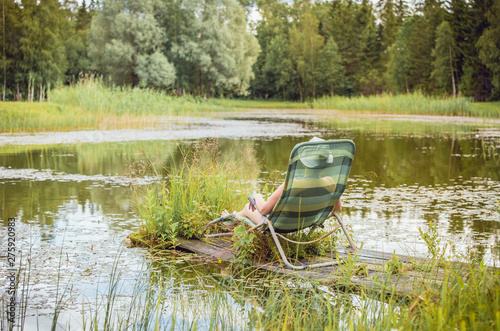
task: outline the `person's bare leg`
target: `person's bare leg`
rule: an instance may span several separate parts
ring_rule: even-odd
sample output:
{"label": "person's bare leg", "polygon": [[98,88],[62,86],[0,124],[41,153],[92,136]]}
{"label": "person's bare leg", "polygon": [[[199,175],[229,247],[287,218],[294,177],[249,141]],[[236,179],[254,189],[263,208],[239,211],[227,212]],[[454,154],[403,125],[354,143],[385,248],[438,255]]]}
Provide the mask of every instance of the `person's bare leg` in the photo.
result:
{"label": "person's bare leg", "polygon": [[[249,218],[256,224],[262,223],[261,222],[261,214],[256,210],[252,210],[254,209],[250,207],[250,203],[247,203],[244,207],[238,214]],[[260,210],[265,203],[265,199],[264,201],[262,194],[258,194],[254,196],[258,210],[259,209]]]}

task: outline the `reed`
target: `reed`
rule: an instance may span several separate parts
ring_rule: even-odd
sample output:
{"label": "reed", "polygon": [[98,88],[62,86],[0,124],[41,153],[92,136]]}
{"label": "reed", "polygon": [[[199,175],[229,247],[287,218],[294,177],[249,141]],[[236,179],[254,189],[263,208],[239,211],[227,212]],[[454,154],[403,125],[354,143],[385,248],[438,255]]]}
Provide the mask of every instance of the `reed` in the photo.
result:
{"label": "reed", "polygon": [[208,139],[199,143],[191,151],[181,147],[182,158],[178,164],[174,163],[167,172],[166,178],[161,178],[158,184],[134,191],[137,213],[144,222],[139,232],[131,235],[133,241],[150,246],[175,246],[175,237],[180,236],[187,238],[200,235],[207,222],[219,217],[222,210],[242,208],[252,187],[251,182],[255,180],[259,171],[257,161],[252,150],[243,150],[238,152],[221,154],[217,140]]}
{"label": "reed", "polygon": [[441,97],[427,96],[420,92],[415,92],[411,94],[397,95],[388,94],[367,96],[349,97],[340,96],[326,97],[315,100],[311,103],[314,109],[357,110],[358,111],[384,113],[409,114],[442,115],[480,116],[499,116],[500,113],[490,112],[486,113],[479,111],[475,107],[471,107],[471,103],[470,99],[463,97]]}

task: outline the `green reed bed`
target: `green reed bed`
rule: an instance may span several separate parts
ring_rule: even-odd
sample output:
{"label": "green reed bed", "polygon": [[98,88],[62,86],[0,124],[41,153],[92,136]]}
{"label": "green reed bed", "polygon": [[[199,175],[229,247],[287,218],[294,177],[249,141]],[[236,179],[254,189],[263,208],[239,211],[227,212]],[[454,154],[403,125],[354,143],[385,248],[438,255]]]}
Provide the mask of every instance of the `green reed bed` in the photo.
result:
{"label": "green reed bed", "polygon": [[140,231],[132,235],[132,240],[150,246],[159,245],[170,246],[175,245],[175,237],[180,236],[187,238],[200,235],[206,223],[220,216],[221,211],[242,208],[252,188],[251,182],[255,180],[258,174],[257,162],[252,150],[244,150],[222,155],[217,140],[203,140],[190,151],[181,148],[182,159],[179,163],[168,170],[166,178],[161,178],[158,184],[134,191],[136,199],[137,213],[143,221]]}
{"label": "green reed bed", "polygon": [[56,130],[63,130],[75,128],[91,127],[95,125],[97,120],[94,115],[87,113],[76,107],[68,106],[63,106],[51,103],[6,102],[0,103],[0,132],[15,132],[22,131],[26,132]]}
{"label": "green reed bed", "polygon": [[53,91],[51,95],[51,102],[64,106],[70,106],[77,107],[89,112],[96,114],[132,115],[136,116],[155,115],[173,115],[212,110],[217,107],[202,98],[192,97],[180,97],[168,95],[165,91],[143,88],[121,87],[107,87],[98,79],[90,78],[74,85],[62,87]]}
{"label": "green reed bed", "polygon": [[319,109],[352,110],[385,113],[408,114],[445,115],[478,116],[493,116],[494,112],[486,115],[471,106],[470,99],[463,97],[441,97],[427,96],[418,92],[410,94],[398,95],[392,95],[388,94],[382,95],[347,97],[340,96],[328,97],[323,98],[312,101],[312,108]]}
{"label": "green reed bed", "polygon": [[235,108],[256,109],[306,109],[311,107],[308,103],[288,101],[276,100],[270,100],[248,99],[235,99],[215,98],[208,101],[215,106],[221,106],[230,110]]}
{"label": "green reed bed", "polygon": [[471,103],[471,107],[474,113],[476,113],[480,115],[478,116],[495,117],[500,117],[500,101],[495,101],[497,102],[477,102]]}

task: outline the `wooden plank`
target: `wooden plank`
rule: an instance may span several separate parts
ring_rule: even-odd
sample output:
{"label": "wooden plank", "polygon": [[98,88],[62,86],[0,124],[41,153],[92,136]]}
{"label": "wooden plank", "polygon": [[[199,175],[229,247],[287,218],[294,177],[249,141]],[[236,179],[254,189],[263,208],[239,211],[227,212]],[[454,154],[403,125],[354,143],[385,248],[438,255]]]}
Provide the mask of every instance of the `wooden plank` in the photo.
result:
{"label": "wooden plank", "polygon": [[234,259],[234,255],[231,250],[222,247],[218,247],[204,242],[196,239],[186,239],[178,237],[177,239],[178,245],[177,247],[190,251],[197,254],[214,257],[215,258],[223,260],[221,261],[232,262]]}
{"label": "wooden plank", "polygon": [[[367,289],[378,291],[382,291],[387,294],[391,293],[401,295],[412,293],[412,285],[417,280],[421,282],[422,278],[421,274],[410,272],[403,274],[390,275],[385,272],[381,266],[386,261],[391,258],[393,254],[367,250],[362,250],[358,259],[357,267],[361,263],[365,264],[367,274],[353,275],[346,279],[346,275],[342,274],[341,266],[335,265],[327,267],[301,270],[294,270],[287,268],[282,264],[278,262],[262,263],[254,263],[255,267],[272,272],[280,274],[300,277],[304,278],[313,279],[327,285],[332,285],[336,283],[354,286],[361,286]],[[195,253],[201,255],[208,256],[228,262],[234,261],[234,256],[231,244],[223,239],[211,239],[209,243],[194,239],[188,239],[178,238],[178,247]],[[297,264],[311,264],[321,262],[336,262],[336,253],[331,257],[316,257],[309,259],[301,259]],[[439,282],[441,277],[441,272],[437,271],[429,278],[424,280],[428,282]],[[397,255],[401,262],[414,261],[412,258],[402,255]],[[342,257],[347,256],[349,250],[341,250],[338,254]]]}
{"label": "wooden plank", "polygon": [[[413,257],[406,255],[390,253],[371,250],[361,249],[359,252],[359,257],[361,257],[376,260],[381,260],[386,261],[392,258],[393,255],[397,256],[400,262],[426,262],[427,260],[426,258],[418,257]],[[354,254],[354,251],[350,248],[340,248],[336,251],[342,256],[347,256],[347,254]]]}

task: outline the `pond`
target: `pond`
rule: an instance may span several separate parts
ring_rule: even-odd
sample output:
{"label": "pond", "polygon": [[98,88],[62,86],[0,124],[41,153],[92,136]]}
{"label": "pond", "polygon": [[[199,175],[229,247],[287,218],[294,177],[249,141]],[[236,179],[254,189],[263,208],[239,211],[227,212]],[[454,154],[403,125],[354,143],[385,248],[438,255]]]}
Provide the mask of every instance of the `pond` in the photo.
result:
{"label": "pond", "polygon": [[[500,193],[500,122],[496,120],[471,119],[452,117],[365,115],[315,111],[271,111],[255,110],[247,113],[221,113],[204,117],[180,117],[164,118],[157,126],[140,130],[85,131],[24,134],[0,134],[0,149],[1,257],[7,250],[6,238],[8,220],[14,218],[18,265],[20,261],[30,277],[25,325],[39,325],[41,330],[51,325],[55,307],[64,306],[59,317],[59,327],[83,328],[84,315],[101,302],[111,288],[113,271],[120,271],[120,287],[115,309],[125,310],[134,294],[138,279],[151,279],[156,273],[171,278],[185,277],[185,281],[171,286],[179,291],[171,296],[187,296],[193,299],[209,284],[200,284],[195,275],[208,274],[214,271],[204,263],[193,269],[186,269],[181,255],[169,258],[177,276],[166,275],[165,262],[160,263],[144,249],[124,247],[124,239],[129,233],[137,230],[141,222],[134,213],[130,186],[146,185],[155,181],[153,176],[129,177],[131,160],[159,159],[167,166],[179,158],[179,145],[192,144],[206,138],[217,138],[224,154],[251,147],[262,164],[260,179],[283,179],[290,152],[294,145],[316,136],[326,139],[353,139],[357,149],[347,189],[343,197],[342,219],[351,227],[355,241],[364,248],[423,256],[428,252],[419,232],[435,224],[444,244],[451,241],[457,251],[473,250],[489,264],[497,263],[500,256]],[[164,307],[162,326],[190,323],[185,319],[174,318],[179,308],[173,305]],[[5,278],[7,271],[6,259],[2,259],[0,277]],[[198,316],[198,327],[211,322]],[[8,288],[2,283],[2,294]]]}

